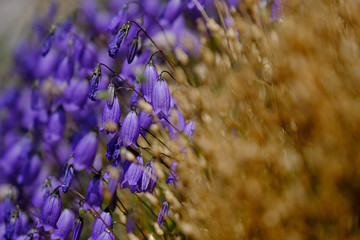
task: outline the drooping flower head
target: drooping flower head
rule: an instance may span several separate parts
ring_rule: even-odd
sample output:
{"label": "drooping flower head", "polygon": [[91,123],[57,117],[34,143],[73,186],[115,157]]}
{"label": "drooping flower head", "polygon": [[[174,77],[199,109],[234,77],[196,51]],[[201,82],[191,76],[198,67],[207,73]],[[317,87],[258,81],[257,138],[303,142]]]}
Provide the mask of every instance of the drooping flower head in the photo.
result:
{"label": "drooping flower head", "polygon": [[120,105],[118,100],[115,96],[113,102],[114,103],[110,106],[107,102],[104,106],[102,117],[102,129],[107,130],[105,131],[113,133],[116,132],[118,129],[118,125],[120,120],[121,112]]}
{"label": "drooping flower head", "polygon": [[150,59],[150,62],[146,65],[144,73],[144,82],[141,83],[141,87],[144,99],[148,102],[151,102],[153,89],[155,83],[159,76],[157,71],[152,61]]}
{"label": "drooping flower head", "polygon": [[113,58],[116,58],[118,51],[122,42],[126,37],[128,33],[130,27],[129,23],[125,23],[117,32],[112,41],[110,42],[108,50],[109,56]]}
{"label": "drooping flower head", "polygon": [[89,133],[82,137],[75,147],[74,153],[72,161],[73,166],[76,171],[80,171],[84,169],[90,170],[89,169],[90,166],[93,162],[97,151],[98,143],[98,139],[95,133],[93,132],[89,132]]}
{"label": "drooping flower head", "polygon": [[144,161],[143,163],[143,159],[140,155],[138,156],[137,156],[135,161],[131,163],[126,172],[125,171],[124,179],[122,182],[122,187],[125,188],[129,187],[129,188],[132,193],[137,192],[141,192],[141,183],[143,171]]}
{"label": "drooping flower head", "polygon": [[154,86],[152,94],[152,104],[154,113],[161,119],[161,118],[168,117],[170,112],[170,103],[171,99],[170,92],[169,88],[166,82],[161,76],[160,75]]}
{"label": "drooping flower head", "polygon": [[127,55],[127,60],[130,65],[133,61],[138,51],[139,41],[142,40],[138,37],[138,33],[130,42]]}
{"label": "drooping flower head", "polygon": [[61,212],[61,208],[62,208],[60,195],[58,189],[54,189],[56,190],[46,198],[42,205],[40,219],[38,224],[37,227],[43,227],[45,231],[48,231],[52,229],[57,229],[57,228],[56,224],[60,216]]}
{"label": "drooping flower head", "polygon": [[74,169],[72,164],[70,164],[66,163],[64,177],[62,189],[64,193],[66,193],[70,187],[73,179],[75,175]]}
{"label": "drooping flower head", "polygon": [[153,161],[149,161],[146,165],[145,170],[142,176],[141,190],[144,192],[148,192],[153,193],[155,187],[157,182],[157,176],[155,170]]}
{"label": "drooping flower head", "polygon": [[112,218],[110,213],[108,209],[105,209],[104,211],[100,213],[100,218],[96,218],[93,225],[91,233],[91,238],[90,236],[89,240],[93,240],[97,239],[102,232],[108,227],[112,225]]}
{"label": "drooping flower head", "polygon": [[104,189],[102,180],[100,175],[95,175],[93,179],[90,182],[87,189],[86,196],[87,203],[85,203],[84,209],[94,208],[96,210],[100,209],[103,201]]}
{"label": "drooping flower head", "polygon": [[137,140],[139,135],[140,126],[139,119],[135,111],[130,111],[126,116],[123,121],[121,128],[121,135],[120,137],[122,142],[124,146],[135,146]]}
{"label": "drooping flower head", "polygon": [[95,68],[91,77],[90,84],[90,88],[88,96],[90,100],[95,101],[96,94],[98,90],[98,86],[101,78],[101,68],[99,64],[95,67]]}
{"label": "drooping flower head", "polygon": [[61,214],[59,219],[58,220],[56,225],[57,227],[58,228],[54,230],[51,235],[51,239],[55,240],[56,239],[63,240],[67,239],[67,238],[70,233],[72,229],[74,220],[75,218],[73,212],[69,209],[64,209]]}

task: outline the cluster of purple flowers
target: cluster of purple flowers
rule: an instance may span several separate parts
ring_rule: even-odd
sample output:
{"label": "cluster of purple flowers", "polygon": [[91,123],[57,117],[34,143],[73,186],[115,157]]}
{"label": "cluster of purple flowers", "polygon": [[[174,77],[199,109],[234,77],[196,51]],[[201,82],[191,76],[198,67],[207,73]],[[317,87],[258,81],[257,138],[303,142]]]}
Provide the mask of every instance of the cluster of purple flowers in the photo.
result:
{"label": "cluster of purple flowers", "polygon": [[[149,129],[155,123],[167,132],[170,139],[175,140],[181,135],[191,140],[195,127],[195,121],[186,121],[170,91],[169,86],[163,75],[169,75],[174,64],[168,53],[178,49],[195,56],[199,53],[200,42],[196,32],[190,29],[194,26],[194,19],[200,16],[199,8],[209,8],[209,12],[214,11],[215,7],[213,1],[191,1],[171,0],[167,2],[158,0],[120,1],[110,0],[105,3],[94,0],[82,0],[75,14],[59,23],[54,22],[57,6],[56,1],[52,2],[47,15],[34,19],[31,36],[19,43],[14,53],[14,65],[10,77],[18,82],[1,94],[0,102],[0,187],[6,187],[7,193],[0,204],[0,237],[7,239],[66,239],[71,235],[71,239],[80,239],[87,211],[96,217],[92,227],[90,239],[115,239],[112,215],[119,202],[122,206],[121,211],[127,216],[126,233],[134,232],[137,225],[134,219],[135,211],[130,211],[120,202],[117,192],[121,189],[129,189],[131,193],[145,193],[154,194],[159,179],[156,164],[168,170],[164,184],[172,184],[177,188],[176,160],[169,166],[158,157],[142,157],[143,147],[139,145],[138,138],[146,139],[149,134],[156,137]],[[170,206],[160,192],[161,206],[152,206],[155,210],[160,208],[156,221],[160,227],[164,225]],[[151,107],[147,111],[139,106],[141,101]],[[112,196],[110,201],[104,201],[105,190]],[[237,6],[239,1],[228,1],[229,6]],[[158,72],[157,65],[170,71]],[[87,191],[81,186],[88,181]]]}

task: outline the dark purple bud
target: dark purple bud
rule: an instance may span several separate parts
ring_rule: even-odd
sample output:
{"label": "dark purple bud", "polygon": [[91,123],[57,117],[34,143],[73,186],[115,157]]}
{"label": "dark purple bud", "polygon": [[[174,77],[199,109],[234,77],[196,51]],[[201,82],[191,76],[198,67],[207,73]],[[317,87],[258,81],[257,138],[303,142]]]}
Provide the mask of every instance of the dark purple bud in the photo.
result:
{"label": "dark purple bud", "polygon": [[152,161],[148,161],[146,165],[145,170],[142,176],[141,191],[153,193],[155,187],[157,182],[157,176],[155,171],[154,164]]}
{"label": "dark purple bud", "polygon": [[154,86],[153,92],[152,95],[152,104],[154,113],[161,119],[162,118],[169,116],[170,110],[170,102],[171,98],[169,89],[167,84],[165,80],[160,76],[156,82]]}
{"label": "dark purple bud", "polygon": [[93,132],[89,132],[89,133],[82,137],[80,141],[77,144],[74,151],[74,154],[72,163],[76,171],[80,171],[84,169],[90,170],[89,169],[90,166],[93,162],[97,151],[98,143],[98,139],[95,133]]}
{"label": "dark purple bud", "polygon": [[142,169],[144,165],[143,160],[141,156],[137,156],[136,159],[136,161],[132,162],[131,163],[124,176],[124,179],[122,183],[122,187],[124,188],[129,187],[130,190],[133,194],[135,191],[140,192],[141,192],[140,187],[141,189],[141,183],[143,171]]}
{"label": "dark purple bud", "polygon": [[113,158],[113,155],[116,148],[116,147],[118,140],[120,134],[118,132],[117,135],[116,133],[112,139],[111,139],[107,145],[106,157],[110,162]]}
{"label": "dark purple bud", "polygon": [[110,213],[107,209],[100,213],[100,219],[99,217],[95,219],[92,229],[91,234],[91,238],[90,236],[89,240],[93,240],[97,239],[102,232],[108,227],[112,225],[112,218]]}
{"label": "dark purple bud", "polygon": [[109,56],[113,58],[116,58],[118,51],[122,42],[126,37],[128,33],[130,26],[128,23],[125,23],[117,32],[112,41],[110,42],[108,50]]}
{"label": "dark purple bud", "polygon": [[95,101],[96,92],[98,91],[98,86],[100,81],[101,75],[101,68],[99,64],[95,67],[95,68],[91,77],[90,84],[90,88],[88,96],[90,100]]}
{"label": "dark purple bud", "polygon": [[21,173],[18,177],[17,180],[19,184],[27,185],[31,185],[36,179],[37,178],[41,168],[41,161],[38,155],[35,155],[30,158],[27,161],[23,166]]}
{"label": "dark purple bud", "polygon": [[67,209],[63,210],[58,221],[57,222],[57,229],[54,230],[51,235],[51,239],[56,239],[63,240],[67,239],[67,238],[70,233],[72,229],[75,218],[73,213],[71,210]]}
{"label": "dark purple bud", "polygon": [[57,71],[56,78],[58,80],[62,82],[62,81],[69,82],[71,78],[72,78],[74,74],[74,70],[75,64],[73,58],[67,56],[61,61]]}
{"label": "dark purple bud", "polygon": [[153,115],[144,111],[141,111],[139,114],[140,127],[140,131],[142,134],[146,134],[146,129],[147,131],[150,127],[152,123],[153,119]]}
{"label": "dark purple bud", "polygon": [[65,118],[66,120],[65,113],[63,109],[64,108],[59,108],[59,109],[51,114],[49,119],[47,128],[45,132],[45,137],[46,141],[52,145],[57,143],[58,141],[62,139],[62,136],[65,129]]}
{"label": "dark purple bud", "polygon": [[144,75],[145,81],[141,83],[141,87],[144,99],[148,102],[151,102],[152,94],[154,85],[159,76],[157,71],[152,61],[150,61],[145,68]]}
{"label": "dark purple bud", "polygon": [[85,204],[86,209],[93,209],[93,207],[96,211],[101,208],[101,207],[103,200],[103,195],[104,191],[103,187],[103,183],[100,175],[95,175],[93,179],[90,182],[87,189],[86,197],[87,203],[85,203]]}
{"label": "dark purple bud", "polygon": [[120,105],[118,100],[115,96],[113,105],[111,106],[106,103],[104,106],[103,112],[102,115],[102,129],[105,129],[107,132],[114,133],[118,130],[118,125],[120,120],[121,112]]}
{"label": "dark purple bud", "polygon": [[7,218],[5,229],[5,239],[7,240],[14,239],[13,237],[15,230],[15,224],[17,223],[19,216],[19,207],[17,206],[12,212],[9,218],[8,220]]}
{"label": "dark purple bud", "polygon": [[74,169],[72,165],[70,164],[66,164],[66,167],[64,177],[62,189],[64,193],[66,193],[70,187],[75,173],[74,174]]}
{"label": "dark purple bud", "polygon": [[140,126],[139,119],[135,111],[130,111],[126,116],[123,121],[121,128],[121,138],[123,145],[128,146],[135,146],[136,143],[139,135]]}
{"label": "dark purple bud", "polygon": [[133,213],[134,212],[130,211],[127,216],[126,223],[126,233],[130,233],[134,232],[135,224],[135,222],[133,217]]}
{"label": "dark purple bud", "polygon": [[167,184],[172,183],[173,183],[175,188],[177,187],[178,177],[177,178],[176,168],[176,164],[177,164],[176,160],[174,160],[169,170],[169,174],[167,179],[166,182]]}
{"label": "dark purple bud", "polygon": [[163,19],[165,19],[169,22],[173,22],[180,14],[182,10],[183,6],[183,1],[181,0],[170,0],[165,7],[165,8],[163,12]]}
{"label": "dark purple bud", "polygon": [[281,14],[281,0],[275,0],[273,1],[272,12],[272,16],[271,14],[270,22],[273,22],[274,20],[278,20],[278,22]]}
{"label": "dark purple bud", "polygon": [[83,221],[81,217],[77,219],[76,220],[74,224],[74,227],[71,240],[78,240],[80,237],[82,231],[83,225]]}
{"label": "dark purple bud", "polygon": [[48,36],[47,36],[45,41],[43,45],[42,51],[41,52],[42,56],[46,56],[50,50],[52,45],[53,39],[54,41],[54,36],[55,30],[56,28],[54,24],[50,29],[49,32]]}
{"label": "dark purple bud", "polygon": [[108,106],[112,107],[111,106],[113,105],[115,96],[115,85],[112,83],[110,83],[108,87],[108,95],[107,102]]}
{"label": "dark purple bud", "polygon": [[193,138],[193,134],[195,130],[195,121],[191,121],[187,123],[184,128],[184,134],[186,134],[192,142]]}
{"label": "dark purple bud", "polygon": [[130,45],[128,49],[127,58],[128,63],[131,64],[133,61],[138,51],[138,48],[139,38],[137,34],[130,42]]}
{"label": "dark purple bud", "polygon": [[130,99],[130,107],[136,107],[139,99],[139,96],[138,91],[139,93],[141,89],[140,84],[138,81],[135,81],[134,84],[134,90],[136,91],[133,91]]}
{"label": "dark purple bud", "polygon": [[115,237],[113,233],[107,228],[95,239],[98,240],[115,240]]}
{"label": "dark purple bud", "polygon": [[57,228],[56,224],[60,216],[61,212],[62,205],[61,204],[61,200],[58,189],[56,189],[53,193],[46,198],[42,205],[40,219],[37,226],[38,228],[42,226],[46,232],[52,229],[57,229]]}
{"label": "dark purple bud", "polygon": [[162,207],[159,212],[157,220],[158,225],[161,227],[162,227],[164,223],[168,213],[169,205],[167,201],[165,201],[162,206]]}

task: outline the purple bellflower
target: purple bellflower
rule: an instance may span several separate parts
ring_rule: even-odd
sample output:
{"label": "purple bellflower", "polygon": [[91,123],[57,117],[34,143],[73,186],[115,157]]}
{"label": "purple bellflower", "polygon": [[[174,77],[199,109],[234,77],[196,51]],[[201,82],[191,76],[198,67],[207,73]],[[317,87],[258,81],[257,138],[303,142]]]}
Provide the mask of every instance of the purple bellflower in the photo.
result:
{"label": "purple bellflower", "polygon": [[157,71],[152,61],[150,61],[145,68],[144,75],[145,81],[141,83],[141,87],[144,99],[148,102],[151,102],[152,94],[154,85],[159,76]]}
{"label": "purple bellflower", "polygon": [[120,105],[118,100],[115,96],[114,98],[112,106],[111,106],[107,103],[105,104],[102,115],[102,129],[107,130],[105,131],[113,133],[116,132],[118,129],[118,125],[120,120],[121,112]]}
{"label": "purple bellflower", "polygon": [[130,26],[128,23],[125,23],[117,32],[112,41],[110,42],[108,50],[109,56],[113,58],[116,58],[118,52],[121,44],[122,42],[126,37],[128,33]]}
{"label": "purple bellflower", "polygon": [[161,227],[162,227],[164,223],[168,213],[169,205],[167,201],[165,201],[162,206],[162,207],[159,212],[157,220],[158,225]]}
{"label": "purple bellflower", "polygon": [[61,200],[58,189],[56,189],[53,193],[46,198],[42,205],[41,210],[40,220],[39,221],[37,227],[43,227],[45,231],[48,231],[52,229],[57,229],[57,228],[56,224],[60,216],[62,207],[61,204]]}
{"label": "purple bellflower", "polygon": [[122,187],[124,188],[129,187],[129,188],[132,193],[137,192],[141,192],[141,183],[143,171],[144,162],[141,156],[137,156],[135,161],[131,163],[124,176],[124,180],[122,182]]}
{"label": "purple bellflower", "polygon": [[6,222],[5,233],[5,239],[14,239],[13,237],[15,230],[15,225],[18,221],[19,217],[19,210],[18,205],[12,212],[9,218]]}
{"label": "purple bellflower", "polygon": [[160,76],[159,77],[154,86],[154,88],[152,94],[152,104],[154,113],[161,119],[162,118],[169,116],[170,110],[170,99],[171,101],[170,92],[168,86],[165,80]]}
{"label": "purple bellflower", "polygon": [[274,0],[272,8],[272,14],[270,20],[270,22],[272,22],[276,20],[279,21],[279,20],[281,13],[281,0]]}
{"label": "purple bellflower", "polygon": [[113,233],[107,228],[95,239],[98,240],[115,240],[115,237]]}
{"label": "purple bellflower", "polygon": [[177,164],[176,160],[174,160],[169,170],[169,174],[167,179],[166,182],[168,184],[172,182],[173,183],[175,188],[177,187],[177,183],[178,179],[176,171],[176,164]]}
{"label": "purple bellflower", "polygon": [[98,86],[100,81],[101,75],[101,68],[99,64],[95,67],[95,68],[91,77],[90,84],[90,88],[88,96],[90,100],[95,101],[96,92],[98,91]]}
{"label": "purple bellflower", "polygon": [[78,240],[80,237],[82,231],[83,225],[83,220],[81,216],[80,218],[76,219],[76,221],[74,223],[74,227],[71,240]]}
{"label": "purple bellflower", "polygon": [[157,176],[155,170],[153,161],[149,161],[146,165],[145,170],[142,176],[141,189],[142,190],[140,191],[153,193],[154,190],[157,182]]}
{"label": "purple bellflower", "polygon": [[75,147],[74,154],[72,161],[73,166],[76,171],[80,171],[84,169],[90,170],[89,169],[90,166],[93,162],[97,151],[98,143],[98,139],[95,133],[93,132],[89,132],[89,133],[82,137]]}
{"label": "purple bellflower", "polygon": [[103,201],[103,194],[104,192],[103,183],[100,175],[95,175],[93,179],[90,182],[87,189],[86,196],[87,203],[85,203],[85,205],[84,209],[94,208],[96,211],[100,209]]}
{"label": "purple bellflower", "polygon": [[112,225],[112,218],[110,213],[107,208],[104,211],[100,213],[100,218],[96,218],[93,225],[91,233],[91,238],[90,236],[89,240],[94,240],[98,238],[99,236],[107,227]]}
{"label": "purple bellflower", "polygon": [[66,193],[70,187],[73,179],[74,177],[74,170],[73,165],[67,163],[66,166],[62,188],[63,192]]}
{"label": "purple bellflower", "polygon": [[70,233],[72,229],[73,223],[75,219],[74,215],[72,211],[68,209],[64,209],[66,210],[63,210],[58,221],[57,222],[56,227],[57,225],[57,229],[54,230],[51,235],[51,239],[55,240],[56,239],[63,240],[67,239],[67,238]]}
{"label": "purple bellflower", "polygon": [[136,144],[139,135],[140,125],[139,119],[135,111],[130,111],[126,116],[123,121],[121,128],[121,133],[120,137],[122,142],[124,146],[130,146],[134,147]]}

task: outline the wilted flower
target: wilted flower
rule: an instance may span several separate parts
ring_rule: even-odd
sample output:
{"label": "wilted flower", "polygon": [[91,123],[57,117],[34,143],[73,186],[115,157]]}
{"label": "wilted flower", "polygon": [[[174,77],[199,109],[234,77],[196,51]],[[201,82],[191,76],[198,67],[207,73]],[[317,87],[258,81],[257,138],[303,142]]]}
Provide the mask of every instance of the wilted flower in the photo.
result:
{"label": "wilted flower", "polygon": [[115,58],[117,55],[119,49],[122,42],[126,37],[128,33],[130,26],[128,23],[125,23],[117,32],[112,41],[110,42],[108,52],[110,57]]}
{"label": "wilted flower", "polygon": [[159,212],[157,220],[157,222],[160,227],[163,226],[164,223],[167,216],[168,212],[169,205],[167,201],[165,201],[162,206],[162,207]]}
{"label": "wilted flower", "polygon": [[48,231],[52,229],[57,229],[57,228],[56,224],[60,216],[62,207],[61,204],[61,200],[58,189],[56,189],[53,193],[46,198],[42,205],[40,219],[38,224],[37,227],[43,227],[45,231]]}

